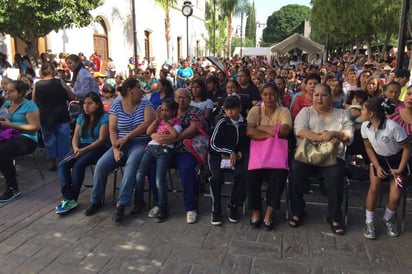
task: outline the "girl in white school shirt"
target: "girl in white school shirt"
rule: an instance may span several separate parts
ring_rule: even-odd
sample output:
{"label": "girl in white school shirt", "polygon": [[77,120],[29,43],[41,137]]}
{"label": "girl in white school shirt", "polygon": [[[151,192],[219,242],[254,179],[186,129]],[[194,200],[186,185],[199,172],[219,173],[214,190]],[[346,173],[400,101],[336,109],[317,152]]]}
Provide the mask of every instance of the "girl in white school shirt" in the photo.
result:
{"label": "girl in white school shirt", "polygon": [[400,236],[394,221],[394,215],[398,207],[401,194],[401,185],[397,185],[395,179],[399,179],[399,176],[404,176],[408,174],[409,167],[408,162],[412,151],[408,139],[405,129],[401,127],[398,123],[386,118],[384,114],[390,114],[394,111],[395,107],[388,99],[377,97],[372,97],[366,101],[363,107],[361,115],[364,121],[361,128],[361,133],[364,140],[366,151],[371,161],[370,170],[370,185],[366,200],[366,220],[363,232],[364,237],[368,239],[376,239],[374,220],[374,211],[382,179],[388,179],[390,184],[389,191],[389,198],[383,218],[384,226],[388,235],[392,237]]}

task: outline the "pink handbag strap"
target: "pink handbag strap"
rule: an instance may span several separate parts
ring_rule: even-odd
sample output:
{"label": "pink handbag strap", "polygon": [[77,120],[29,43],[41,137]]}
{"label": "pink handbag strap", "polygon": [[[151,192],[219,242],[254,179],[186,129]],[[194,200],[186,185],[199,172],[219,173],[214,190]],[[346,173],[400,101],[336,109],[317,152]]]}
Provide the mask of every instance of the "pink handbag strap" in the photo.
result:
{"label": "pink handbag strap", "polygon": [[[199,123],[195,122],[195,125],[200,134],[204,135],[210,138],[209,134],[202,128],[206,125],[205,124],[202,117],[196,113],[194,112],[191,114],[198,118],[199,122]],[[199,125],[200,122],[201,126]]]}

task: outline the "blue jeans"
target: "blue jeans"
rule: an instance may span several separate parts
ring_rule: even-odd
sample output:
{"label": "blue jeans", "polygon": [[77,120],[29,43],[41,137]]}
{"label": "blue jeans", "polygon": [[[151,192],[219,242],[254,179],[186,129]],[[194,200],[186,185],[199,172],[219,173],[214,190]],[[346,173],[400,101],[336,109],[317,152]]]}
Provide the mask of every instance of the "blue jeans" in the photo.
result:
{"label": "blue jeans", "polygon": [[136,181],[136,188],[137,194],[136,196],[138,200],[143,200],[144,188],[145,176],[148,172],[153,162],[156,162],[156,170],[155,181],[158,195],[157,198],[157,205],[160,207],[167,206],[167,183],[166,178],[167,172],[169,168],[169,162],[171,157],[172,149],[163,146],[155,145],[149,145],[142,158],[137,174]]}
{"label": "blue jeans", "polygon": [[109,173],[124,164],[124,171],[120,186],[119,195],[117,204],[127,206],[131,204],[133,189],[136,183],[136,176],[141,159],[144,153],[144,149],[147,144],[147,140],[134,140],[128,142],[122,147],[122,151],[124,154],[124,160],[119,162],[115,162],[112,148],[106,151],[102,157],[97,162],[94,174],[93,183],[93,189],[91,194],[90,201],[93,204],[97,204],[102,203]]}
{"label": "blue jeans", "polygon": [[[61,188],[62,195],[65,200],[75,200],[77,201],[83,181],[84,181],[85,173],[87,167],[97,162],[102,155],[107,151],[108,147],[106,146],[102,146],[90,151],[85,153],[79,158],[73,158],[67,161],[62,160],[59,164],[58,169],[59,177]],[[67,156],[71,155],[73,152],[72,150]],[[87,145],[81,145],[78,147],[83,147]]]}
{"label": "blue jeans", "polygon": [[41,129],[44,145],[45,146],[48,158],[63,158],[69,153],[71,140],[70,124],[68,123],[60,123],[52,125],[41,125]]}
{"label": "blue jeans", "polygon": [[173,165],[178,169],[182,184],[183,188],[184,204],[186,212],[187,211],[197,210],[197,202],[198,184],[196,176],[195,169],[197,165],[197,161],[195,157],[191,153],[187,152],[180,152],[173,155],[172,160]]}

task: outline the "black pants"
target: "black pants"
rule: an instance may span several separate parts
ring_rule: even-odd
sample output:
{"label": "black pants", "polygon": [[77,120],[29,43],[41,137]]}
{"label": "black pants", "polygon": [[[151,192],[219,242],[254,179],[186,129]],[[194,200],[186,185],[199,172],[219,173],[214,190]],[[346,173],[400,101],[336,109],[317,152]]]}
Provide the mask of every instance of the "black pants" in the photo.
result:
{"label": "black pants", "polygon": [[211,175],[210,180],[210,190],[212,206],[212,212],[217,214],[221,214],[222,210],[221,205],[221,189],[224,182],[224,173],[233,172],[233,182],[230,200],[231,205],[236,206],[241,206],[245,198],[245,191],[244,182],[242,174],[244,169],[243,166],[242,161],[238,161],[235,166],[235,170],[225,169],[221,169],[220,165],[222,157],[217,154],[209,154],[208,160],[208,164]]}
{"label": "black pants", "polygon": [[315,172],[319,172],[326,181],[327,186],[328,206],[328,216],[332,219],[338,221],[342,221],[342,215],[341,206],[343,198],[345,169],[345,162],[341,159],[337,158],[337,165],[328,167],[318,167],[307,165],[298,161],[293,160],[290,175],[290,186],[289,193],[292,216],[298,216],[304,212],[305,204],[303,197],[306,184],[309,176]]}
{"label": "black pants", "polygon": [[248,205],[251,210],[261,210],[261,188],[263,181],[267,181],[266,205],[271,207],[275,209],[280,209],[280,199],[284,189],[285,184],[287,177],[287,170],[275,169],[261,169],[259,170],[254,170],[248,171],[247,185],[247,189]]}
{"label": "black pants", "polygon": [[32,153],[37,147],[37,143],[31,139],[24,136],[20,136],[14,139],[0,143],[0,170],[4,177],[6,182],[6,187],[18,188],[16,176],[16,171],[15,167],[13,163],[13,159],[17,156],[21,156]]}
{"label": "black pants", "polygon": [[361,155],[366,165],[370,163],[370,160],[368,156],[367,155],[360,129],[355,129],[354,134],[353,142],[347,148],[346,155]]}

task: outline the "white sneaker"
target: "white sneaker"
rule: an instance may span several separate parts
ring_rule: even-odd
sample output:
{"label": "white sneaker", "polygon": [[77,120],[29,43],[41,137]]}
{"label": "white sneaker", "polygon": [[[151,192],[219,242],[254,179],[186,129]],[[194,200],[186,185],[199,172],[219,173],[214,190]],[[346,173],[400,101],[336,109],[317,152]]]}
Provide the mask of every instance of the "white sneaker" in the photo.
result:
{"label": "white sneaker", "polygon": [[153,218],[157,216],[159,212],[160,208],[157,206],[155,206],[149,211],[148,216],[149,218]]}
{"label": "white sneaker", "polygon": [[187,222],[188,224],[192,224],[196,222],[197,218],[197,213],[194,209],[193,211],[187,211],[186,216]]}

